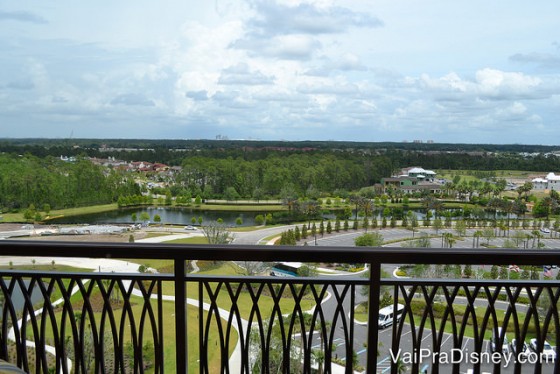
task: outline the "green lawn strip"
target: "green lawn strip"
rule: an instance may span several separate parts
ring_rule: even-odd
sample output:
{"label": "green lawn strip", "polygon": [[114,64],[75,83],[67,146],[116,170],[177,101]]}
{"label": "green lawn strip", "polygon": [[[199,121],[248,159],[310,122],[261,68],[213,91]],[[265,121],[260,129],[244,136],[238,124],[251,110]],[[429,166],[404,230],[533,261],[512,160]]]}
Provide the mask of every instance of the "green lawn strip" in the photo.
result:
{"label": "green lawn strip", "polygon": [[208,244],[208,241],[206,237],[202,236],[196,236],[194,237],[185,238],[181,239],[177,239],[166,241],[163,243],[170,244]]}
{"label": "green lawn strip", "polygon": [[172,235],[174,233],[166,232],[147,232],[145,237],[142,239],[146,239],[160,237]]}
{"label": "green lawn strip", "polygon": [[[205,262],[201,264],[201,271],[197,274],[204,275],[237,276],[242,276],[242,269],[231,262],[225,262],[216,267],[211,267],[211,264]],[[243,290],[237,302],[241,317],[247,319],[249,316],[253,303],[247,289]],[[295,303],[292,293],[286,288],[284,292],[285,297],[281,299],[279,304],[282,310],[282,314],[292,313]],[[232,306],[232,301],[223,284],[217,299],[217,306],[229,311]],[[265,312],[270,313],[274,304],[272,297],[267,294],[260,295],[258,303],[261,313]],[[190,283],[187,284],[187,297],[198,300],[199,296],[198,289],[198,284]],[[172,282],[163,282],[162,287],[162,293],[165,295],[174,295],[174,286]],[[301,303],[302,310],[309,310],[315,305],[314,301],[309,297],[303,299]],[[155,265],[165,266],[165,261],[172,262],[168,260],[150,260],[148,264],[152,267]],[[215,282],[210,283],[211,290],[216,290],[217,282]],[[203,297],[205,302],[211,302],[207,294]],[[263,314],[267,319],[270,314]],[[264,288],[269,292],[268,286]]]}
{"label": "green lawn strip", "polygon": [[213,275],[234,276],[238,276],[243,275],[244,271],[243,269],[233,262],[227,261],[229,262],[224,262],[219,264],[219,266],[213,266],[209,262],[211,261],[198,261],[199,266],[201,270],[197,274],[206,275]]}
{"label": "green lawn strip", "polygon": [[[110,204],[96,205],[83,207],[51,210],[45,220],[47,223],[49,219],[63,217],[61,216],[68,217],[86,214],[90,214],[106,212],[115,210],[119,209],[116,203]],[[16,213],[6,213],[2,214],[3,218],[2,222],[10,223],[15,222],[24,222],[26,221],[23,216],[23,211]],[[45,212],[38,212],[44,217],[46,216]]]}
{"label": "green lawn strip", "polygon": [[80,272],[87,273],[93,271],[90,269],[78,268],[70,266],[57,264],[53,265],[34,265],[30,263],[29,265],[12,265],[14,266],[4,265],[0,266],[0,270],[23,271],[35,271],[44,273],[53,272]]}
{"label": "green lawn strip", "polygon": [[239,227],[235,227],[230,229],[229,231],[236,232],[247,232],[256,231],[260,229],[271,227],[272,226],[243,226]]}
{"label": "green lawn strip", "polygon": [[216,211],[229,211],[252,212],[267,212],[284,211],[288,210],[288,207],[280,204],[276,205],[246,205],[210,204],[206,204],[193,205],[186,207],[195,211],[197,210]]}
{"label": "green lawn strip", "polygon": [[[237,300],[237,305],[241,318],[248,319],[254,304],[247,289],[242,291]],[[260,295],[257,304],[264,319],[268,319],[274,304],[273,298],[269,296],[268,287],[265,287],[266,293]],[[226,287],[222,285],[216,301],[218,307],[228,311],[232,309],[233,302],[231,297],[227,291]],[[293,296],[288,290],[284,290],[284,297],[281,298],[279,304],[282,314],[287,314],[292,313],[295,305]],[[199,300],[198,284],[189,283],[187,287],[187,297],[195,300]],[[311,297],[301,300],[301,307],[303,311],[311,309],[315,304]],[[173,295],[173,284],[167,283],[163,285],[162,291],[164,294]],[[204,287],[204,302],[209,303],[212,302]],[[213,294],[216,291],[217,283],[208,284]],[[231,287],[234,289],[235,284]]]}
{"label": "green lawn strip", "polygon": [[272,234],[274,235],[270,235],[261,239],[260,240],[258,244],[265,244],[269,242],[271,240],[276,238],[280,238],[281,236],[281,234]]}

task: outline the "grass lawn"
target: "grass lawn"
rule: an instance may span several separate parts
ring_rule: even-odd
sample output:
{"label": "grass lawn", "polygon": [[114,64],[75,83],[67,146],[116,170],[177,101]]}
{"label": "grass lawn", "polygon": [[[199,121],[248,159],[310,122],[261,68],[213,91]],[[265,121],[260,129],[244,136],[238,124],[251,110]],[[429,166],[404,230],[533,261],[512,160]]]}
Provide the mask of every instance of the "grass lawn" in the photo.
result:
{"label": "grass lawn", "polygon": [[192,205],[187,207],[187,208],[195,210],[220,211],[233,211],[256,212],[260,212],[265,211],[267,212],[284,211],[288,209],[287,206],[281,205],[231,205],[223,204],[225,205],[213,204],[204,204],[196,205]]}
{"label": "grass lawn", "polygon": [[[44,220],[47,224],[50,218],[68,217],[87,214],[100,213],[119,209],[117,203],[112,203],[110,204],[106,204],[82,207],[51,210],[47,216],[45,212],[39,212],[43,217],[48,216]],[[185,208],[198,210],[219,211],[234,211],[259,212],[264,210],[268,212],[283,211],[287,210],[287,206],[279,205],[232,205],[202,204],[197,206],[193,205]],[[17,223],[26,222],[22,212],[15,213],[2,213],[2,222],[7,223]],[[173,205],[173,207],[181,207],[177,206]]]}
{"label": "grass lawn", "polygon": [[28,265],[13,265],[15,266],[4,265],[0,266],[0,270],[24,271],[28,271],[30,270],[34,271],[47,272],[76,272],[80,273],[91,272],[93,271],[90,269],[78,268],[70,266],[62,265],[54,264],[56,265],[34,265],[31,263]]}
{"label": "grass lawn", "polygon": [[[63,209],[57,210],[51,210],[49,213],[49,217],[55,218],[63,216],[67,217],[85,214],[99,213],[108,211],[117,210],[118,208],[117,203],[108,204],[74,208]],[[3,218],[2,222],[8,223],[17,222],[24,222],[26,221],[23,216],[23,212],[18,213],[6,213],[2,214]],[[44,212],[40,212],[42,216],[46,216]],[[48,218],[46,221],[48,222]]]}
{"label": "grass lawn", "polygon": [[[162,305],[164,357],[164,364],[165,372],[176,372],[175,353],[176,349],[175,342],[175,307],[173,302],[163,302]],[[188,342],[188,353],[189,357],[188,368],[189,372],[199,372],[199,331],[198,308],[189,306],[187,310]],[[218,331],[215,327],[215,319],[214,324],[210,330],[208,356],[209,372],[219,372],[220,364],[220,351],[216,347],[219,340]],[[144,333],[144,346],[147,347],[144,353],[144,359],[153,363],[153,345],[150,322],[147,318]],[[128,311],[117,305],[113,305],[113,314],[117,327],[124,323],[124,326],[130,326],[131,322]],[[131,312],[134,317],[134,322],[138,330],[143,309],[143,300],[137,297],[131,297]],[[51,324],[47,323],[45,333],[46,340],[51,346],[54,335]],[[229,340],[229,352],[228,357],[232,353],[237,341],[237,333],[233,330]],[[88,319],[88,326],[96,325],[99,330],[102,313],[96,310],[93,316],[95,324]],[[126,346],[131,340],[131,328],[125,328],[121,338]],[[106,364],[111,365],[114,358],[109,347],[105,360]],[[61,309],[55,315],[56,324],[60,329],[62,314]],[[75,313],[81,310],[81,306],[73,296],[72,301]],[[71,336],[70,326],[67,320],[66,325],[67,336]],[[157,302],[153,299],[151,303],[157,315]],[[27,335],[31,340],[33,336],[30,328]],[[98,291],[94,291],[90,300],[94,299]],[[106,336],[112,336],[106,327]],[[132,354],[129,350],[125,348],[125,354]],[[149,373],[154,369],[147,368]],[[112,342],[107,346],[112,348]],[[81,315],[88,315],[84,311]]]}
{"label": "grass lawn", "polygon": [[206,237],[202,236],[195,236],[197,237],[192,237],[188,238],[171,240],[170,241],[166,241],[163,243],[170,244],[208,244],[208,241]]}

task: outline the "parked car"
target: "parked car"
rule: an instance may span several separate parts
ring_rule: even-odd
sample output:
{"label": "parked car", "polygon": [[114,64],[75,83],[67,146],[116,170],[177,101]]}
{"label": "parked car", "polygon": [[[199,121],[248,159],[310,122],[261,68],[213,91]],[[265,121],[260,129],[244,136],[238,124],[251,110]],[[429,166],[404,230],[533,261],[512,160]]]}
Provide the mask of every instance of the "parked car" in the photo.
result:
{"label": "parked car", "polygon": [[[548,362],[554,362],[556,358],[556,353],[553,347],[546,341],[544,341],[543,346],[542,353],[542,357]],[[538,339],[534,338],[530,340],[530,348],[534,351],[538,353],[538,347],[537,340]]]}
{"label": "parked car", "polygon": [[501,337],[502,332],[502,328],[498,327],[497,331],[497,335],[493,334],[491,341],[491,348],[492,352],[500,352],[504,355],[509,355],[510,351],[510,346],[507,334],[504,335],[501,350],[500,350],[498,345],[497,345],[500,335]]}
{"label": "parked car", "polygon": [[521,348],[518,353],[517,350],[517,343],[516,339],[512,339],[511,343],[511,347],[512,351],[515,356],[516,359],[522,358],[526,358],[529,353],[529,349],[527,344],[523,341],[522,344]]}
{"label": "parked car", "polygon": [[186,230],[196,230],[196,228],[190,225],[186,226],[183,228]]}
{"label": "parked car", "polygon": [[546,228],[542,228],[539,230],[543,233],[550,234],[551,230],[550,232],[550,229]]}

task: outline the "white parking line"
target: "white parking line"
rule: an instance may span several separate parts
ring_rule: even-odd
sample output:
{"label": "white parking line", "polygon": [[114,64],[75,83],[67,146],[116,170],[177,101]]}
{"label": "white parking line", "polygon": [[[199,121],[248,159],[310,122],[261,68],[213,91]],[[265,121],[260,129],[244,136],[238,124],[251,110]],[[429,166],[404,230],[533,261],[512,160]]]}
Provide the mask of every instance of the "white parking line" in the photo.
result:
{"label": "white parking line", "polygon": [[445,344],[452,336],[450,333],[447,338],[441,343],[441,347],[443,347]]}
{"label": "white parking line", "polygon": [[463,352],[465,350],[468,343],[470,342],[471,338],[467,338],[463,346],[462,347]]}
{"label": "white parking line", "polygon": [[427,336],[423,338],[422,341],[423,341],[431,337],[432,335],[431,331],[430,333],[426,335]]}

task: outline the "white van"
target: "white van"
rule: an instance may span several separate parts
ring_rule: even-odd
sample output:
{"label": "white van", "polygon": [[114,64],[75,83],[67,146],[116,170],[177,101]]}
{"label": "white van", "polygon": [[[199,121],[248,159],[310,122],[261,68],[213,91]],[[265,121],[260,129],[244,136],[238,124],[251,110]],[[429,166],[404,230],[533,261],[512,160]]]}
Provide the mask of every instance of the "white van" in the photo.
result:
{"label": "white van", "polygon": [[379,310],[379,317],[378,324],[379,330],[386,327],[392,325],[394,320],[399,321],[404,313],[404,306],[401,304],[397,304],[397,309],[394,313],[394,305],[387,306]]}

